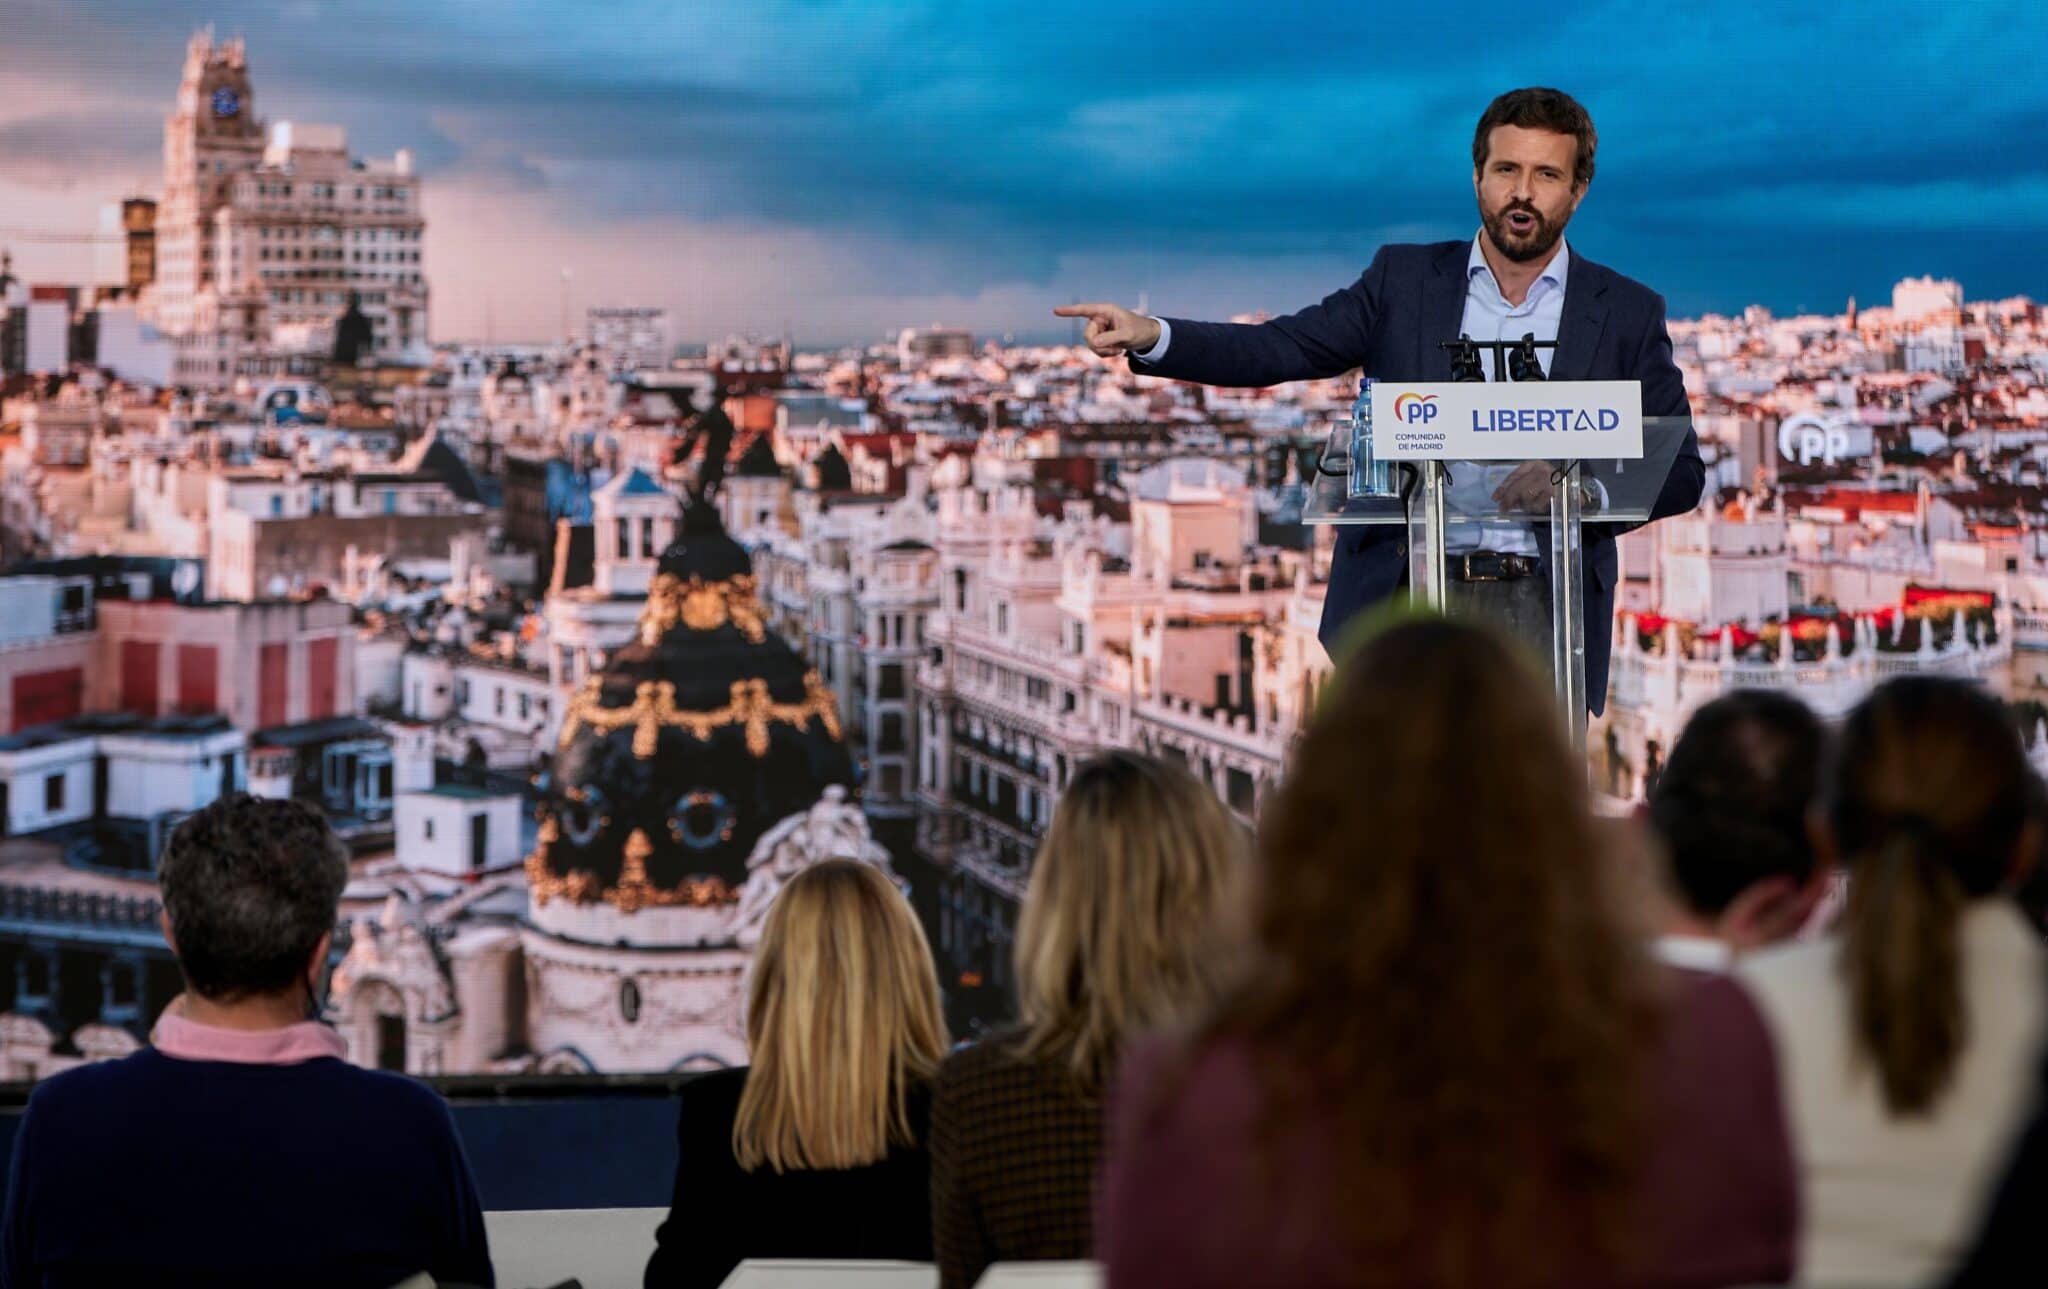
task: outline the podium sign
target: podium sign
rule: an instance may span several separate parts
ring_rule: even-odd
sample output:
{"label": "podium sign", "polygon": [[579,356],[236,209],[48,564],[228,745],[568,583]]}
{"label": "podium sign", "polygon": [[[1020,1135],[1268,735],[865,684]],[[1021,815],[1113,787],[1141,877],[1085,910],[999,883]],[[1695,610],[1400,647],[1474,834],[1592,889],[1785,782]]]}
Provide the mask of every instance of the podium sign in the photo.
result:
{"label": "podium sign", "polygon": [[1638,459],[1644,455],[1639,383],[1613,381],[1533,382],[1375,383],[1372,391],[1373,455],[1379,460],[1517,461],[1535,459]]}
{"label": "podium sign", "polygon": [[[1530,382],[1375,383],[1371,454],[1353,454],[1348,420],[1337,425],[1305,493],[1302,523],[1385,526],[1406,532],[1410,594],[1442,612],[1489,617],[1549,662],[1568,730],[1582,746],[1588,709],[1584,662],[1586,633],[1612,630],[1612,623],[1584,621],[1583,526],[1647,522],[1690,427],[1690,417],[1644,418],[1639,382]],[[1359,459],[1390,460],[1396,495],[1351,496],[1347,463]]]}

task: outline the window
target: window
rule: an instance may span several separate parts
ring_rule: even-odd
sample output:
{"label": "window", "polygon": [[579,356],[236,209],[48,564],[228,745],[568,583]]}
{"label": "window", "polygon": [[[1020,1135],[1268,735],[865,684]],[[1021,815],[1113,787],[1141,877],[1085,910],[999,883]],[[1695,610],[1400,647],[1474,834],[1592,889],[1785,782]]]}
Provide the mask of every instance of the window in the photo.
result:
{"label": "window", "polygon": [[433,841],[435,836],[434,821],[430,816],[423,821],[423,836],[426,841]]}
{"label": "window", "polygon": [[494,714],[501,716],[505,714],[505,689],[501,686],[494,688]]}
{"label": "window", "polygon": [[649,559],[655,555],[654,519],[650,516],[642,516],[640,523],[640,557]]}
{"label": "window", "polygon": [[1226,770],[1226,800],[1231,809],[1242,815],[1250,815],[1256,807],[1256,788],[1254,778],[1244,770],[1232,767]]}
{"label": "window", "polygon": [[890,663],[881,665],[879,670],[878,699],[899,699],[904,697],[904,667],[900,664]]}
{"label": "window", "polygon": [[1009,605],[1005,603],[998,603],[995,607],[995,629],[998,634],[1007,634],[1009,630]]}
{"label": "window", "polygon": [[532,702],[531,695],[525,692],[521,692],[518,699],[519,719],[524,722],[530,719]]}
{"label": "window", "polygon": [[110,965],[109,982],[112,1003],[117,1006],[132,1006],[136,1000],[137,983],[135,970],[124,964],[115,963]]}
{"label": "window", "polygon": [[631,536],[630,521],[623,517],[616,520],[615,529],[615,558],[622,560],[631,558],[630,540]]}
{"label": "window", "polygon": [[66,792],[65,776],[61,772],[44,777],[44,808],[46,813],[52,814],[61,812],[65,808]]}

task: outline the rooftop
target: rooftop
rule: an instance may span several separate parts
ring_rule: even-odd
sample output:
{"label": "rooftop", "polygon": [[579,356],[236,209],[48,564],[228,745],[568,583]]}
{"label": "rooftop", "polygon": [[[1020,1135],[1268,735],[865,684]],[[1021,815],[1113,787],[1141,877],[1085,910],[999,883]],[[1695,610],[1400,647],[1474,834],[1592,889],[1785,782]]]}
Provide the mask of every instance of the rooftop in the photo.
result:
{"label": "rooftop", "polygon": [[290,748],[322,744],[346,738],[371,737],[384,737],[385,731],[374,722],[356,717],[333,717],[258,730],[252,738],[252,743],[259,746]]}
{"label": "rooftop", "polygon": [[497,792],[485,788],[467,785],[450,783],[438,785],[425,791],[424,795],[461,800],[493,800],[517,797],[516,794]]}
{"label": "rooftop", "polygon": [[198,739],[232,731],[234,727],[226,718],[217,714],[173,715],[149,718],[129,713],[109,713],[76,717],[65,721],[23,730],[0,738],[0,752],[24,751],[102,735],[172,739]]}

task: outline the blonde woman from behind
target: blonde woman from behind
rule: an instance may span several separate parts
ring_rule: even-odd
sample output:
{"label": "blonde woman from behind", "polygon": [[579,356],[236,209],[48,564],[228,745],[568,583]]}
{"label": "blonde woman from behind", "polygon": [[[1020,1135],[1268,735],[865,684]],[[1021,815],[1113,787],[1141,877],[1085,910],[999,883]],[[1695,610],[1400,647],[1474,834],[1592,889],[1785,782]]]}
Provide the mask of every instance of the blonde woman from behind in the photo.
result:
{"label": "blonde woman from behind", "polygon": [[945,1288],[973,1285],[991,1262],[1083,1259],[1093,1254],[1093,1188],[1102,1153],[1102,1097],[1115,1062],[1128,1040],[1198,1013],[1214,999],[1226,966],[1213,937],[1220,913],[1240,889],[1249,852],[1248,835],[1210,790],[1180,766],[1120,749],[1081,765],[1063,793],[1037,855],[1017,928],[1015,955],[1020,1025],[949,1057],[939,1075],[933,1117],[932,1221],[935,1250]]}
{"label": "blonde woman from behind", "polygon": [[645,1282],[649,1289],[718,1285],[741,1260],[751,1257],[929,1260],[927,1132],[931,1079],[947,1045],[933,960],[925,937],[904,896],[880,870],[866,864],[836,860],[819,864],[795,876],[776,898],[753,964],[746,1014],[751,1067],[708,1074],[686,1084],[681,1095],[678,1168],[670,1217],[662,1224]]}

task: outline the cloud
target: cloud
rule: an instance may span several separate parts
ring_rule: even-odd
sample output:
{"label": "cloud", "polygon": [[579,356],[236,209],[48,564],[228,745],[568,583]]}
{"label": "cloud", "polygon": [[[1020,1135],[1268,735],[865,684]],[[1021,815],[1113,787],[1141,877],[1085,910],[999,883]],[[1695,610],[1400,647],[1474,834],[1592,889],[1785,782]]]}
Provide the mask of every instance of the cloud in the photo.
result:
{"label": "cloud", "polygon": [[51,112],[0,121],[0,175],[30,186],[64,189],[104,180],[111,172],[125,176],[143,173],[160,166],[162,153],[162,116],[124,109],[109,108]]}
{"label": "cloud", "polygon": [[[1587,102],[1602,130],[1600,178],[1573,232],[1604,258],[1714,307],[1832,296],[1874,289],[1867,276],[1902,248],[1982,270],[1985,290],[2048,293],[2048,265],[1978,256],[1961,238],[1999,226],[2039,227],[2031,201],[2048,163],[2014,144],[2048,133],[2048,84],[2037,72],[2048,24],[2037,5],[1991,0],[1966,5],[1848,0],[1762,8],[1665,6],[1651,23],[1631,0],[1557,5],[1540,24],[1510,22],[1487,0],[1438,0],[1430,6],[1331,6],[1324,0],[1144,0],[965,5],[919,0],[628,0],[577,7],[481,0],[355,0],[349,5],[218,0],[203,9],[151,0],[13,0],[0,76],[27,68],[104,98],[106,133],[51,112],[0,125],[0,175],[60,182],[68,155],[86,169],[147,162],[190,30],[202,20],[247,36],[261,114],[345,123],[360,153],[413,148],[433,189],[516,196],[536,255],[645,237],[658,255],[670,230],[744,239],[748,254],[807,264],[788,309],[824,313],[828,300],[955,302],[962,309],[1064,288],[1078,264],[1187,287],[1191,313],[1233,301],[1254,263],[1289,282],[1300,266],[1360,263],[1383,238],[1467,235],[1474,222],[1466,156],[1473,120],[1489,96],[1512,84],[1558,83]],[[1203,293],[1202,268],[1225,276]],[[449,297],[477,284],[443,280]]]}

